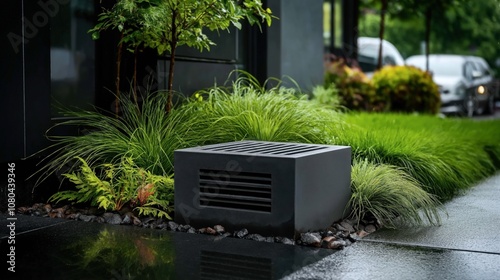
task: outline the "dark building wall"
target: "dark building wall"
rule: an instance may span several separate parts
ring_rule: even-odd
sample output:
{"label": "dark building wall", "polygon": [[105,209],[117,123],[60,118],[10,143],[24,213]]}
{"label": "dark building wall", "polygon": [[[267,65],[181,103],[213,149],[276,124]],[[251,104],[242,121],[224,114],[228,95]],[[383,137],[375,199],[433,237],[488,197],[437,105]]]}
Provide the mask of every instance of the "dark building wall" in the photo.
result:
{"label": "dark building wall", "polygon": [[[24,120],[23,101],[23,61],[22,42],[21,44],[23,30],[21,20],[23,14],[21,2],[14,0],[8,0],[3,2],[3,8],[0,13],[1,19],[6,17],[10,20],[2,20],[2,30],[0,43],[1,45],[0,60],[2,65],[0,68],[0,94],[2,97],[0,104],[0,113],[2,117],[0,124],[1,133],[0,142],[0,155],[2,162],[20,158],[24,155],[24,133],[23,124]],[[16,108],[16,110],[9,110],[9,108]]]}
{"label": "dark building wall", "polygon": [[279,19],[274,21],[272,25],[267,31],[267,72],[268,76],[280,78],[284,76],[290,76],[304,90],[309,90],[315,85],[323,83],[323,23],[322,19],[323,11],[323,0],[311,0],[307,1],[299,0],[276,0],[274,1],[268,1],[268,5]]}
{"label": "dark building wall", "polygon": [[[0,14],[2,24],[0,60],[2,64],[0,68],[0,94],[1,98],[0,107],[1,120],[0,127],[1,131],[0,144],[0,161],[2,165],[0,173],[4,179],[0,181],[0,209],[4,209],[6,205],[7,187],[7,162],[15,162],[15,182],[16,206],[30,201],[34,182],[26,179],[32,174],[37,159],[27,157],[47,146],[48,142],[45,137],[45,133],[50,124],[50,30],[49,26],[51,15],[40,3],[44,3],[48,1],[26,1],[8,0],[2,2],[2,7]],[[57,6],[62,5],[55,1]]]}
{"label": "dark building wall", "polygon": [[[87,6],[94,4],[95,17],[102,5],[112,6],[112,1],[34,0],[4,0],[0,13],[1,28],[0,77],[0,110],[1,114],[0,161],[3,167],[0,175],[7,172],[7,162],[16,161],[17,201],[19,205],[28,203],[37,192],[33,188],[34,182],[25,179],[37,169],[36,165],[46,154],[41,155],[25,159],[49,145],[45,133],[58,119],[51,110],[53,91],[55,84],[51,72],[53,44],[59,45],[69,34],[51,34],[50,24],[58,20],[66,20],[58,17],[69,10],[74,11],[77,1]],[[215,82],[220,85],[226,81],[230,72],[236,69],[245,69],[262,81],[269,77],[291,76],[302,89],[308,90],[314,85],[321,83],[323,75],[322,0],[270,0],[264,5],[271,8],[277,17],[269,29],[264,23],[261,31],[256,27],[244,26],[243,30],[231,29],[229,33],[210,34],[217,45],[212,47],[210,51],[201,52],[183,47],[179,48],[174,77],[174,89],[188,95],[196,90],[212,86]],[[95,60],[86,70],[94,71],[94,88],[85,90],[87,97],[77,100],[93,100],[94,104],[105,110],[113,111],[118,33],[106,32],[96,42],[90,42],[86,48],[95,48]],[[153,51],[146,51],[139,55],[138,76],[139,88],[165,89],[168,72],[167,57],[160,57]],[[122,63],[122,78],[121,89],[125,90],[130,86],[134,56],[125,51]],[[4,209],[6,194],[5,179],[0,184],[0,210]],[[49,188],[56,190],[58,181],[54,181]],[[83,20],[86,15],[78,14],[78,20]],[[77,129],[60,133],[77,133]],[[41,193],[39,198],[47,199]]]}
{"label": "dark building wall", "polygon": [[[10,0],[2,2],[1,12],[2,24],[2,46],[0,54],[2,63],[1,72],[0,92],[2,96],[1,111],[2,120],[0,127],[2,134],[0,141],[1,152],[0,156],[2,161],[16,160],[32,154],[46,145],[44,134],[50,123],[50,62],[49,15],[34,1],[24,1],[24,7],[21,1]],[[21,25],[24,19],[25,25]]]}

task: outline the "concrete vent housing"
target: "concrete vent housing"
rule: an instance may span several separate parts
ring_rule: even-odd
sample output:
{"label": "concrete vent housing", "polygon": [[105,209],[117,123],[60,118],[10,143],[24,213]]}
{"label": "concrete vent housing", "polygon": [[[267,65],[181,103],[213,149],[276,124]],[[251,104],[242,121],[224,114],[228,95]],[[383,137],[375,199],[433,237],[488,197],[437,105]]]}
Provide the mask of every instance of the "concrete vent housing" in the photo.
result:
{"label": "concrete vent housing", "polygon": [[195,227],[204,227],[220,224],[230,230],[246,228],[251,232],[266,235],[294,237],[296,233],[327,228],[333,222],[343,217],[345,207],[350,197],[351,148],[347,146],[336,146],[256,141],[239,141],[177,150],[174,154],[175,162],[175,222],[189,224]]}

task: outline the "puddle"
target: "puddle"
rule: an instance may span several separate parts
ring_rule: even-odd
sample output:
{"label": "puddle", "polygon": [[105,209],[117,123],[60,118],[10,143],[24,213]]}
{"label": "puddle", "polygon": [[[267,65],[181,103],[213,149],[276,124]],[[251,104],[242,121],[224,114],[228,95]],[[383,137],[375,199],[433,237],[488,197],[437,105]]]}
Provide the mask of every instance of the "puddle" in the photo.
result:
{"label": "puddle", "polygon": [[[213,236],[146,229],[127,226],[117,226],[104,224],[75,222],[64,223],[16,235],[16,254],[15,279],[194,279],[279,279],[305,266],[318,261],[335,252],[327,249],[313,249],[305,247],[230,238],[219,239]],[[0,252],[7,252],[10,246],[5,239],[0,239]]]}

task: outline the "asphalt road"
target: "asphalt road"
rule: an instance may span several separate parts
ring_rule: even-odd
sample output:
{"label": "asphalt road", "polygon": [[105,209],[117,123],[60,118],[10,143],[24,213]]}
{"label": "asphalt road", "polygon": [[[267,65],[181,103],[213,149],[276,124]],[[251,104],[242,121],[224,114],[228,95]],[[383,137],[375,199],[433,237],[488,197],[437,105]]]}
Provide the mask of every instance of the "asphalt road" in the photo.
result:
{"label": "asphalt road", "polygon": [[496,104],[496,110],[495,114],[491,115],[474,116],[473,119],[478,120],[487,120],[496,119],[500,119],[500,101],[497,101]]}

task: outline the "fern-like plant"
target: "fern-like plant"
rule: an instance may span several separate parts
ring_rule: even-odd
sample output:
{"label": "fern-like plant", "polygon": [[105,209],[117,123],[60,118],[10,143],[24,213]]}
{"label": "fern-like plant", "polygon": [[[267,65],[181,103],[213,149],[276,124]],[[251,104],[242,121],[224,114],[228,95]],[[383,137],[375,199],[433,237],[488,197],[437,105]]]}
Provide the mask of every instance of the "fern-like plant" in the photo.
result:
{"label": "fern-like plant", "polygon": [[170,206],[173,201],[173,179],[166,177],[152,174],[152,173],[136,166],[130,157],[123,157],[119,164],[111,164],[107,163],[99,165],[96,169],[91,168],[83,158],[77,157],[80,163],[79,172],[66,173],[62,174],[71,182],[75,184],[77,190],[70,190],[57,192],[49,198],[49,201],[59,202],[65,200],[78,203],[84,203],[89,202],[92,206],[96,206],[105,210],[118,211],[125,205],[129,205],[136,208],[140,214],[146,215],[151,214],[155,216],[170,218],[168,214],[171,210]]}

